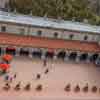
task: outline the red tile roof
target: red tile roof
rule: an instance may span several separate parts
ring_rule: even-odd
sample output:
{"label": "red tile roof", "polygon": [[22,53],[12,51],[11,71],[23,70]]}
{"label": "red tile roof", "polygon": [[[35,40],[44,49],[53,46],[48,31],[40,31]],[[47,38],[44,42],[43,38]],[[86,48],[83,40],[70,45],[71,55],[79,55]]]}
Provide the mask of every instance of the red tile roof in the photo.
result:
{"label": "red tile roof", "polygon": [[9,45],[22,46],[32,47],[43,48],[57,49],[61,49],[76,50],[86,52],[100,52],[100,46],[96,43],[91,43],[76,41],[67,40],[51,39],[37,37],[27,36],[17,35],[5,33],[0,33],[0,44],[3,45],[1,44],[5,45]]}

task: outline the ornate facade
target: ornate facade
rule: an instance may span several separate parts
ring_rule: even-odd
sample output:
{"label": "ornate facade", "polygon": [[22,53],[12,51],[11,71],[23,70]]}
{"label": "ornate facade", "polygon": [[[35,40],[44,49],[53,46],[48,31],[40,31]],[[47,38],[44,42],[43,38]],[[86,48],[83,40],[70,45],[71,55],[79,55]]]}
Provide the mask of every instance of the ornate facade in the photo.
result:
{"label": "ornate facade", "polygon": [[86,24],[75,22],[65,21],[61,20],[49,19],[45,18],[28,16],[15,14],[10,13],[0,12],[0,54],[8,53],[12,54],[16,56],[20,55],[22,56],[23,55],[27,57],[37,57],[43,59],[45,58],[57,60],[55,59],[61,59],[65,61],[71,60],[72,61],[79,62],[81,61],[87,63],[94,63],[98,65],[99,65],[100,61],[100,44],[99,46],[100,40],[100,27],[98,26],[94,26]]}

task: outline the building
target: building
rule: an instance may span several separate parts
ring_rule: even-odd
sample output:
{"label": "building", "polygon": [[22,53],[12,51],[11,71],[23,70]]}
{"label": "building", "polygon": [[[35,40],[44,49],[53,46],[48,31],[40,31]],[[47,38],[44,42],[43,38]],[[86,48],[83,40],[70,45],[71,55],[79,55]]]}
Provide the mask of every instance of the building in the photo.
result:
{"label": "building", "polygon": [[21,55],[33,57],[38,57],[44,59],[44,58],[57,59],[61,59],[65,61],[70,60],[77,62],[82,61],[86,63],[88,63],[92,62],[98,64],[99,64],[100,60],[99,55],[100,57],[100,27],[98,26],[94,26],[77,22],[66,21],[62,20],[51,19],[39,17],[35,17],[10,13],[0,11],[0,53],[1,55],[5,53],[10,53],[16,56]]}

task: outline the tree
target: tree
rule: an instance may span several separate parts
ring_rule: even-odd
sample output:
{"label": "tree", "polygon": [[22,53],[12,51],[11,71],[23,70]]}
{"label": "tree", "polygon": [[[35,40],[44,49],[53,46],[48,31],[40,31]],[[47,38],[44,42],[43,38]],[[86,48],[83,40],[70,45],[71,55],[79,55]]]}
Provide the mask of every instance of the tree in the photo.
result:
{"label": "tree", "polygon": [[88,0],[10,0],[9,4],[11,8],[12,9],[16,9],[17,12],[25,14],[29,14],[31,12],[33,16],[43,16],[41,17],[46,16],[51,18],[55,18],[57,19],[59,18],[67,20],[75,20],[81,22],[79,21],[83,22],[85,18],[87,20],[89,21],[87,22],[94,24],[98,24],[100,22],[99,20],[100,18],[98,17],[97,16],[89,7],[89,3]]}
{"label": "tree", "polygon": [[14,11],[15,9],[15,0],[9,0],[8,4],[9,8],[10,11]]}
{"label": "tree", "polygon": [[15,7],[17,12],[25,14],[29,14],[31,11],[33,7],[33,0],[15,0]]}

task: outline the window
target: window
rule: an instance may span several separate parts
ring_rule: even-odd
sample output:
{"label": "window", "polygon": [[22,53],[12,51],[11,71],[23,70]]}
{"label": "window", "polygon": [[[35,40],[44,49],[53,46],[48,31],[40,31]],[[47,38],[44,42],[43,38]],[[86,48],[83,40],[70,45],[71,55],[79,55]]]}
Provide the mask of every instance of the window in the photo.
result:
{"label": "window", "polygon": [[54,38],[57,38],[58,37],[58,33],[56,31],[54,34]]}
{"label": "window", "polygon": [[19,30],[21,32],[19,33],[23,35],[25,31],[24,28],[22,28]]}
{"label": "window", "polygon": [[71,39],[75,36],[72,34],[71,34],[69,35],[69,39]]}
{"label": "window", "polygon": [[88,36],[84,36],[84,40],[87,40],[88,38]]}
{"label": "window", "polygon": [[1,26],[1,32],[6,32],[6,27],[5,26]]}
{"label": "window", "polygon": [[37,35],[40,36],[42,35],[42,31],[40,29],[38,32],[37,30]]}

